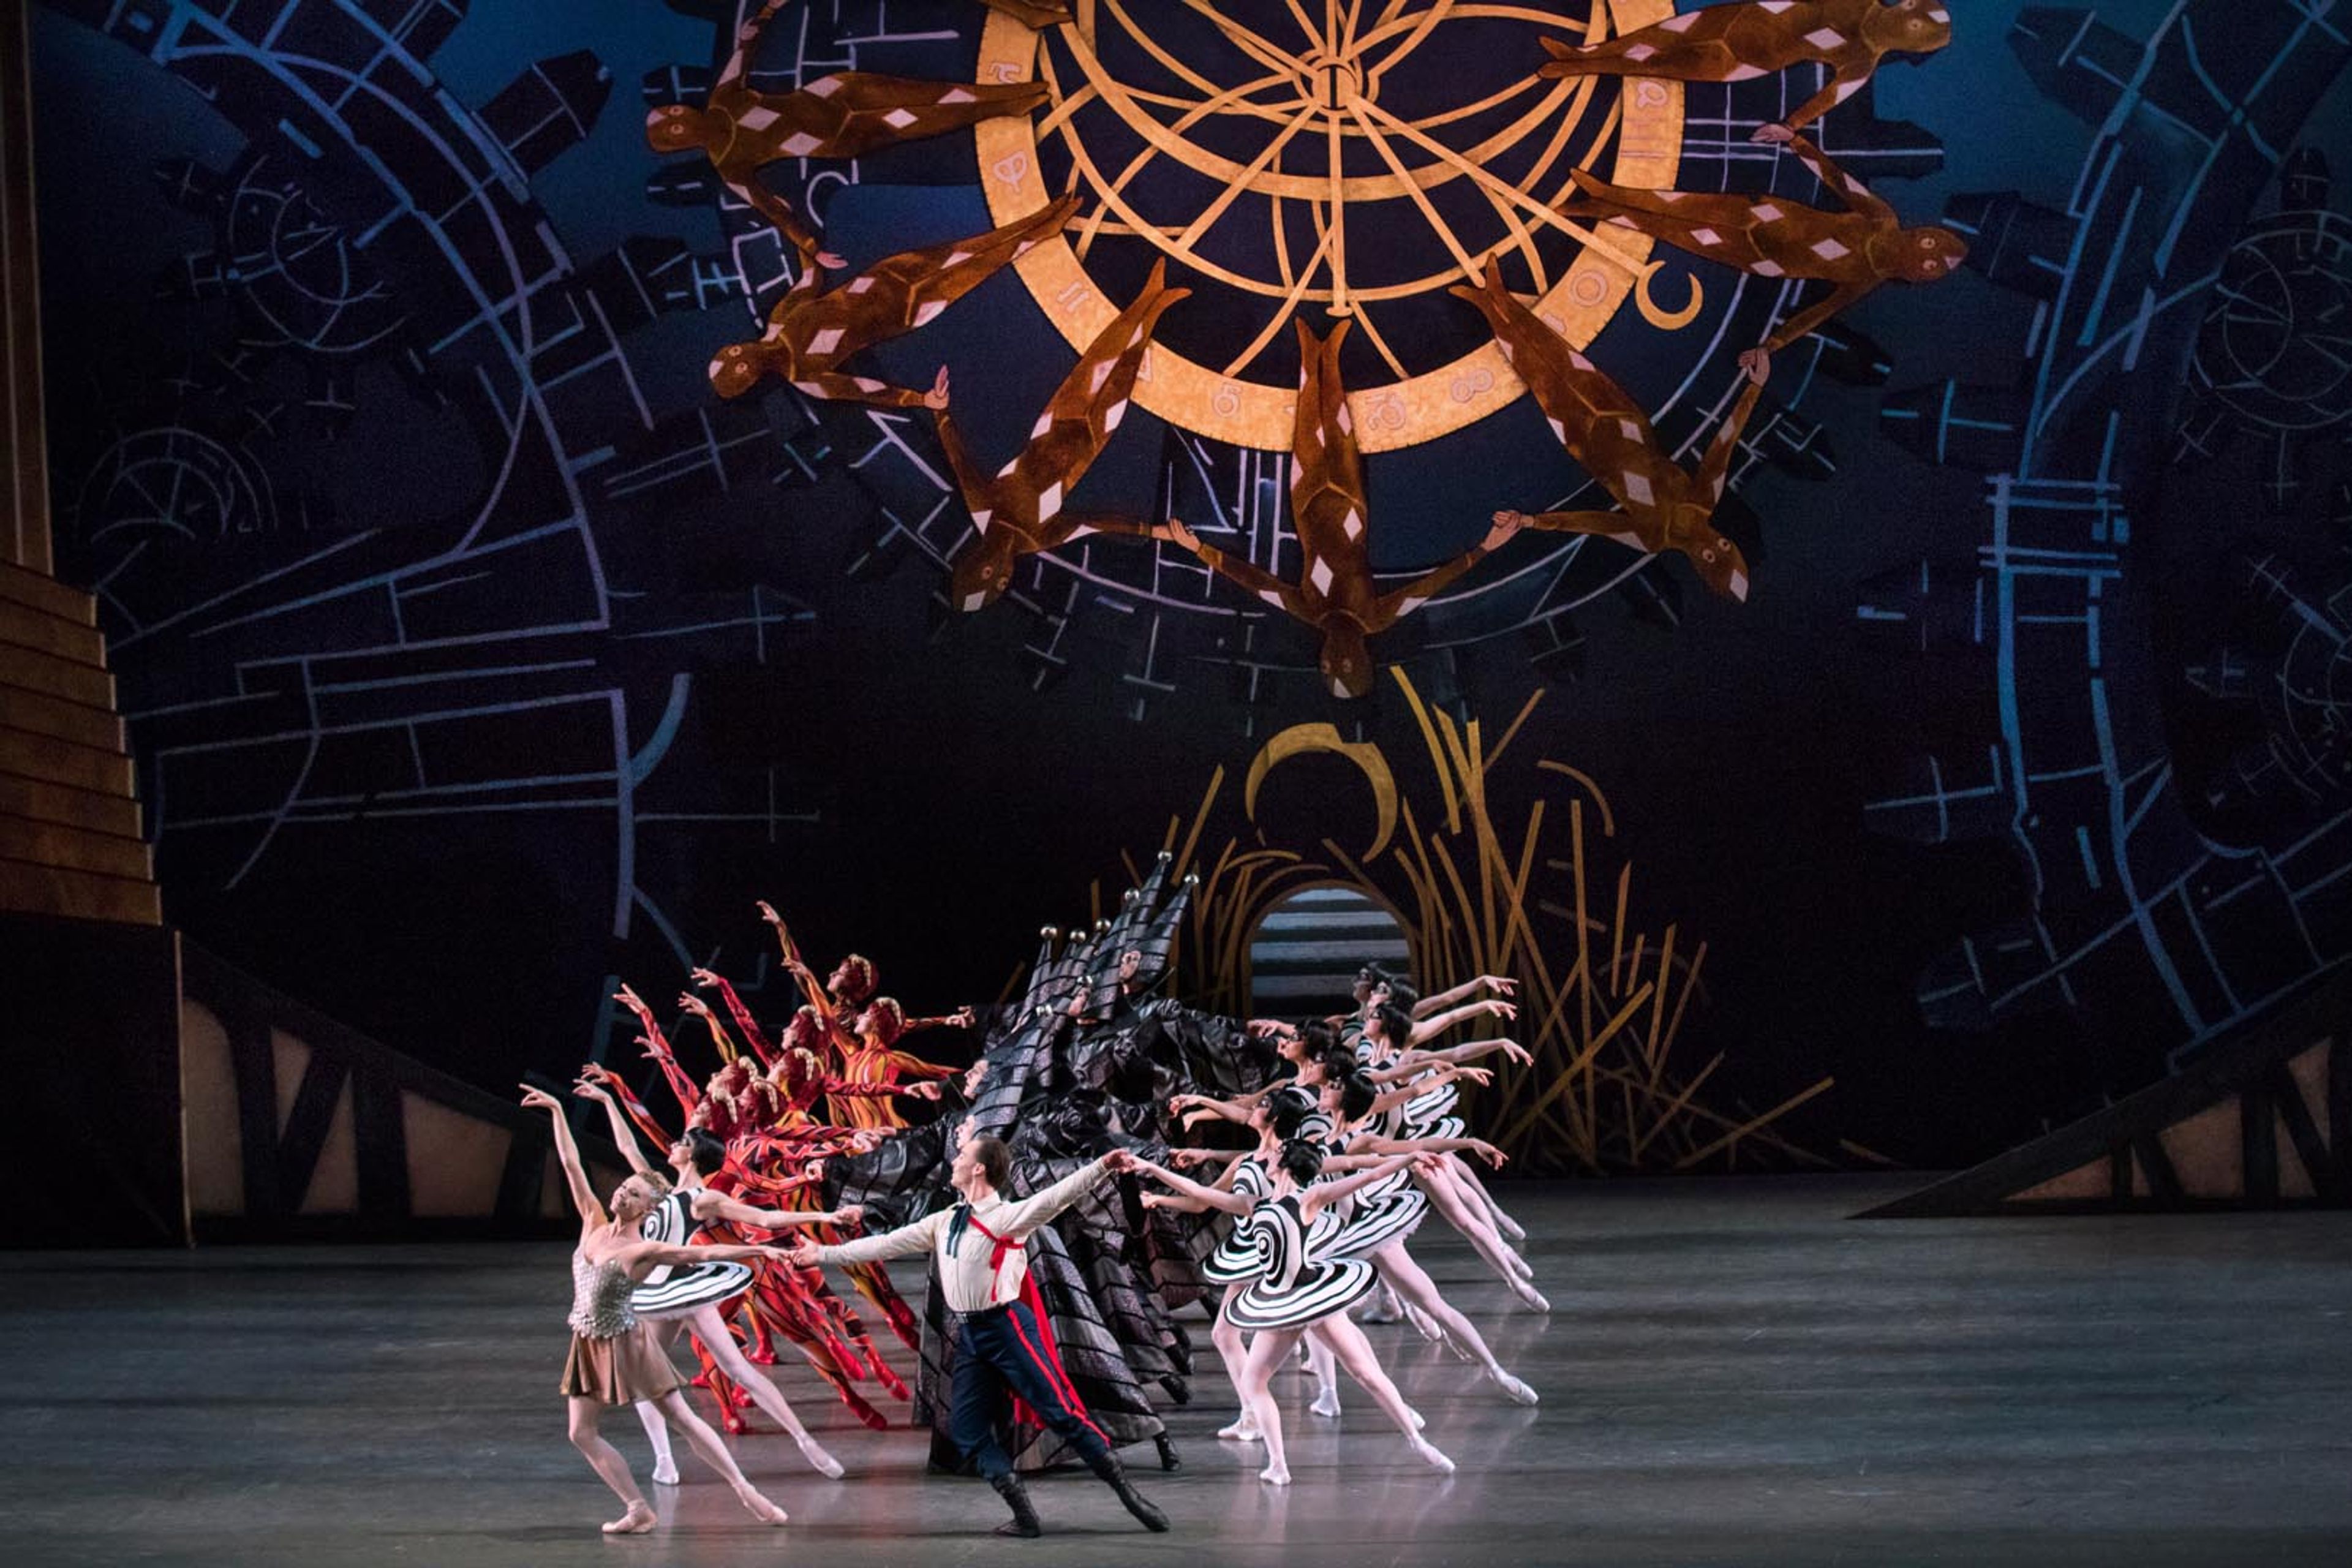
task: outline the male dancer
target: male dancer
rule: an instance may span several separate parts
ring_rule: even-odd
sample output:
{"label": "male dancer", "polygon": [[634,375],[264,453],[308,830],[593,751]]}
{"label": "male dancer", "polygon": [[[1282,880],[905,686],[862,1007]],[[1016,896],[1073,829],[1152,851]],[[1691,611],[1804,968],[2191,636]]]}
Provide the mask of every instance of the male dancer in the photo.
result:
{"label": "male dancer", "polygon": [[972,1140],[954,1157],[950,1178],[963,1201],[899,1229],[843,1244],[798,1247],[790,1256],[796,1267],[867,1263],[933,1251],[947,1307],[961,1318],[952,1394],[950,1436],[1012,1509],[1013,1518],[996,1533],[1034,1538],[1043,1533],[1037,1515],[995,1431],[1004,1395],[1009,1390],[1080,1453],[1090,1469],[1112,1488],[1129,1511],[1152,1531],[1169,1530],[1166,1515],[1136,1491],[1107,1443],[1078,1405],[1022,1288],[1027,1277],[1025,1238],[1077,1201],[1106,1175],[1138,1169],[1133,1156],[1116,1150],[1025,1200],[1007,1200],[1001,1192],[1010,1176],[1011,1152],[1001,1140],[983,1136]]}

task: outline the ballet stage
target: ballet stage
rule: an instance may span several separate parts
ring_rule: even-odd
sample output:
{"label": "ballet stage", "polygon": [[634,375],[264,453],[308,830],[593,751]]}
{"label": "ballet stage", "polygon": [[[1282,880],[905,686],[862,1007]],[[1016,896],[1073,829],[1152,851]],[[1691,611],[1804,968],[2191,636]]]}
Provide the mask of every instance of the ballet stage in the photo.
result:
{"label": "ballet stage", "polygon": [[[1172,1534],[1145,1535],[1082,1470],[1032,1483],[1049,1534],[1031,1543],[994,1538],[1002,1505],[980,1482],[925,1476],[920,1434],[866,1432],[797,1365],[782,1385],[851,1475],[824,1482],[777,1436],[738,1439],[744,1468],[793,1514],[782,1531],[759,1528],[680,1447],[687,1485],[651,1489],[666,1528],[621,1542],[597,1535],[614,1503],[565,1440],[557,1387],[570,1284],[562,1245],[232,1248],[181,1253],[16,1254],[0,1275],[0,1342],[9,1464],[0,1492],[8,1563],[332,1565],[890,1564],[2345,1564],[2352,1546],[2352,1222],[2337,1213],[1857,1223],[1843,1217],[1917,1184],[1906,1178],[1510,1185],[1552,1316],[1517,1310],[1451,1232],[1425,1226],[1415,1253],[1544,1401],[1520,1409],[1402,1324],[1370,1331],[1460,1473],[1443,1479],[1418,1465],[1357,1389],[1337,1426],[1306,1412],[1307,1378],[1280,1378],[1296,1485],[1262,1487],[1256,1451],[1213,1438],[1234,1407],[1201,1321],[1195,1402],[1171,1415],[1186,1468],[1163,1477],[1144,1447],[1129,1451],[1144,1488],[1175,1520]],[[645,1479],[646,1447],[624,1411],[606,1427]]]}

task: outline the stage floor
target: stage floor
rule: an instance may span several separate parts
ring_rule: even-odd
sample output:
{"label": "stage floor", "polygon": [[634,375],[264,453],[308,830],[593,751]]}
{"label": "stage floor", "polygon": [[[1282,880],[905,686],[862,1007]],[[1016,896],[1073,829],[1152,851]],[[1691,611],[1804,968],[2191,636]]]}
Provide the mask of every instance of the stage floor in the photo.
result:
{"label": "stage floor", "polygon": [[[779,1436],[737,1440],[745,1469],[793,1513],[786,1529],[761,1530],[680,1447],[687,1485],[652,1489],[666,1528],[620,1542],[597,1535],[614,1504],[564,1439],[555,1385],[564,1350],[565,1249],[547,1245],[13,1255],[0,1270],[0,1395],[8,1415],[0,1505],[8,1563],[563,1565],[567,1563],[1081,1564],[1671,1563],[2346,1564],[2352,1552],[2352,1216],[2322,1215],[1853,1223],[1843,1217],[1909,1187],[1907,1179],[1812,1178],[1729,1183],[1507,1186],[1553,1314],[1517,1310],[1451,1232],[1425,1228],[1417,1254],[1544,1400],[1519,1409],[1401,1325],[1370,1332],[1461,1473],[1443,1480],[1419,1466],[1353,1385],[1339,1428],[1305,1413],[1306,1378],[1281,1380],[1296,1485],[1279,1491],[1256,1481],[1259,1451],[1213,1440],[1233,1405],[1201,1323],[1197,1399],[1171,1415],[1187,1468],[1165,1477],[1132,1449],[1139,1480],[1177,1522],[1171,1535],[1143,1534],[1082,1471],[1032,1483],[1049,1535],[1033,1543],[995,1539],[1002,1505],[980,1482],[925,1476],[919,1434],[866,1432],[798,1366],[784,1389],[851,1471],[843,1483],[816,1479]],[[644,1478],[645,1438],[625,1412],[607,1428]]]}

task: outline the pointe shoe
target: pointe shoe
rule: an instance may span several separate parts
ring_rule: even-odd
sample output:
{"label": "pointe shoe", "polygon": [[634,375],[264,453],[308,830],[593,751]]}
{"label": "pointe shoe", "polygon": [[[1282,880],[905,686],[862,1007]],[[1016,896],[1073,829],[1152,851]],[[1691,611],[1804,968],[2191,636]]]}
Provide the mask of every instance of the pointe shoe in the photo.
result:
{"label": "pointe shoe", "polygon": [[1291,1477],[1286,1468],[1269,1467],[1259,1471],[1259,1478],[1265,1484],[1281,1487],[1291,1486]]}
{"label": "pointe shoe", "polygon": [[630,1503],[625,1513],[621,1519],[604,1523],[600,1529],[607,1535],[648,1533],[656,1528],[657,1521],[656,1515],[649,1506],[641,1499]]}
{"label": "pointe shoe", "polygon": [[787,1522],[789,1517],[785,1510],[747,1484],[736,1489],[736,1494],[749,1512],[762,1523],[773,1526],[782,1526]]}
{"label": "pointe shoe", "polygon": [[1511,1283],[1512,1293],[1524,1304],[1538,1312],[1548,1313],[1552,1310],[1547,1299],[1526,1279]]}
{"label": "pointe shoe", "polygon": [[1323,1389],[1310,1404],[1309,1408],[1314,1415],[1328,1419],[1338,1419],[1341,1414],[1341,1406],[1336,1387]]}
{"label": "pointe shoe", "polygon": [[810,1436],[802,1436],[795,1440],[803,1456],[813,1468],[830,1479],[841,1479],[845,1472],[842,1464]]}
{"label": "pointe shoe", "polygon": [[1414,1452],[1424,1462],[1443,1474],[1453,1474],[1455,1468],[1454,1462],[1441,1451],[1416,1435],[1411,1440]]}
{"label": "pointe shoe", "polygon": [[679,1473],[673,1456],[664,1455],[656,1459],[652,1474],[652,1480],[658,1485],[674,1486],[679,1484]]}
{"label": "pointe shoe", "polygon": [[1263,1432],[1245,1416],[1218,1430],[1215,1435],[1219,1440],[1249,1443],[1263,1442]]}
{"label": "pointe shoe", "polygon": [[1516,1247],[1525,1241],[1528,1234],[1525,1227],[1507,1215],[1498,1210],[1494,1212],[1492,1217],[1496,1229]]}
{"label": "pointe shoe", "polygon": [[1538,1393],[1524,1381],[1496,1366],[1488,1369],[1488,1376],[1513,1403],[1527,1406],[1536,1405],[1538,1402]]}
{"label": "pointe shoe", "polygon": [[1507,1261],[1513,1271],[1524,1279],[1531,1279],[1533,1276],[1532,1268],[1522,1256],[1515,1252],[1507,1254]]}
{"label": "pointe shoe", "polygon": [[1442,1341],[1444,1336],[1440,1327],[1428,1314],[1411,1303],[1403,1303],[1404,1318],[1423,1339],[1433,1342]]}
{"label": "pointe shoe", "polygon": [[1426,1427],[1426,1419],[1418,1410],[1408,1407],[1408,1414],[1411,1417],[1412,1426],[1416,1432]]}

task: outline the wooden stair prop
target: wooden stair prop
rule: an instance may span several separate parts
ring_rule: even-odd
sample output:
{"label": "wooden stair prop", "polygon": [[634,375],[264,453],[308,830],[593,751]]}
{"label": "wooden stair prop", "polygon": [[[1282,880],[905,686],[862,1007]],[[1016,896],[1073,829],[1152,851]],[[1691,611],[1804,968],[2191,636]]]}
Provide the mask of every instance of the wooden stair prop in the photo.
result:
{"label": "wooden stair prop", "polygon": [[0,912],[152,926],[163,923],[151,847],[143,841],[135,776],[92,598],[28,567],[0,560]]}
{"label": "wooden stair prop", "polygon": [[1870,1218],[2352,1206],[2352,968],[2326,973],[2233,1034],[2204,1048],[2178,1073],[2062,1129],[1864,1214]]}
{"label": "wooden stair prop", "polygon": [[[393,1050],[259,982],[182,937],[179,1035],[187,1204],[195,1241],[425,1238],[570,1234],[573,1222],[545,1116]],[[590,1125],[573,1118],[598,1193],[624,1180],[628,1168],[597,1121]]]}

